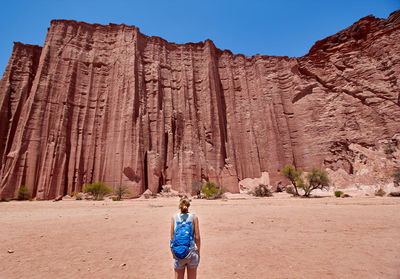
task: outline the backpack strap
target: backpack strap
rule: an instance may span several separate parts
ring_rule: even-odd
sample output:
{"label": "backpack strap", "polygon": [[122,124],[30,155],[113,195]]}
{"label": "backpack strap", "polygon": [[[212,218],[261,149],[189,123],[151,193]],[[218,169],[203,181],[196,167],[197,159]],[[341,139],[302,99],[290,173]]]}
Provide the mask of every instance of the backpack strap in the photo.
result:
{"label": "backpack strap", "polygon": [[174,216],[174,222],[175,220],[174,225],[174,232],[176,230],[177,224],[179,221],[180,223],[180,218],[179,213],[176,213]]}
{"label": "backpack strap", "polygon": [[189,215],[186,221],[189,222],[191,222],[193,225],[195,214],[189,214]]}
{"label": "backpack strap", "polygon": [[[175,219],[174,226],[174,230],[176,229],[178,222],[186,221],[187,222],[191,222],[192,226],[193,229],[194,227],[194,220],[195,214],[188,213],[187,216],[188,214],[187,218],[184,219],[186,220],[182,220],[181,215],[180,213],[176,213],[174,216],[174,221]],[[194,229],[193,230],[194,232]]]}
{"label": "backpack strap", "polygon": [[189,218],[188,218],[190,221],[192,225],[192,235],[193,233],[192,237],[194,238],[195,232],[195,227],[194,222],[195,214],[190,214]]}

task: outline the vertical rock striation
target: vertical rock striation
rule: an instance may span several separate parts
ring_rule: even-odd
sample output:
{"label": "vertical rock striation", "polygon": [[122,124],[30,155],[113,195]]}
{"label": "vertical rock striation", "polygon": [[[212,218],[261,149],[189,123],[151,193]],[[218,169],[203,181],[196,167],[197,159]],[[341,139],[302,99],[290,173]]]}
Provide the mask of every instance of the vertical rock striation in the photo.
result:
{"label": "vertical rock striation", "polygon": [[395,12],[387,19],[378,19],[371,16],[364,18],[347,29],[316,43],[308,55],[299,58],[233,55],[230,51],[217,49],[209,39],[202,43],[174,44],[157,37],[148,37],[140,33],[137,27],[111,24],[107,26],[64,20],[52,20],[43,48],[16,43],[8,65],[0,83],[0,197],[12,197],[20,184],[26,184],[38,199],[47,199],[81,190],[84,185],[96,181],[102,181],[114,187],[121,185],[128,186],[135,197],[148,189],[157,193],[162,185],[169,184],[176,190],[190,192],[194,181],[212,180],[224,185],[230,192],[239,192],[238,180],[250,177],[259,177],[267,171],[273,184],[280,180],[279,170],[288,162],[305,169],[315,166],[340,167],[351,173],[351,163],[345,153],[350,142],[372,147],[382,139],[388,139],[400,131],[399,88],[397,82],[400,70],[400,37],[399,12]]}
{"label": "vertical rock striation", "polygon": [[[19,126],[22,124],[21,119],[29,114],[24,108],[29,97],[34,79],[36,75],[42,48],[40,46],[26,45],[16,42],[14,46],[11,57],[2,78],[0,82],[0,164],[1,176],[0,197],[13,197],[17,186],[19,187],[26,177],[23,154],[19,152],[20,146],[16,145],[17,141],[19,140],[16,136],[17,129],[22,130],[24,128]],[[12,177],[12,183],[6,183],[4,179],[7,177]],[[20,165],[15,165],[11,168],[10,163],[18,160]]]}

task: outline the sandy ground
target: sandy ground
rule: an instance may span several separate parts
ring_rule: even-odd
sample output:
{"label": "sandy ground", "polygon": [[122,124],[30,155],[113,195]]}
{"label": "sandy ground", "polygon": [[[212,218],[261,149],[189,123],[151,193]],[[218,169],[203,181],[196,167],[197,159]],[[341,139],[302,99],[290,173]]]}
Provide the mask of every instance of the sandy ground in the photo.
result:
{"label": "sandy ground", "polygon": [[[296,199],[283,196],[268,198],[253,198],[237,195],[226,201],[193,200],[191,211],[199,216],[202,243],[201,260],[198,272],[198,278],[212,279],[233,278],[400,278],[400,198],[385,197]],[[173,278],[172,260],[169,248],[169,238],[170,218],[177,209],[178,198],[159,198],[146,200],[141,199],[118,202],[109,201],[33,201],[0,203],[0,278]]]}

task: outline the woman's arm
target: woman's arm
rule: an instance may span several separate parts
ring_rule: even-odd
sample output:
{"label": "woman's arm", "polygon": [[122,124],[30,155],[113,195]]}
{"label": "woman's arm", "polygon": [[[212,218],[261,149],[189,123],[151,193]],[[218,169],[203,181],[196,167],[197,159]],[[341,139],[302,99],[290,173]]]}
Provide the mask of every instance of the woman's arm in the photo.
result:
{"label": "woman's arm", "polygon": [[170,236],[170,239],[173,240],[174,236],[174,224],[175,220],[174,222],[174,217],[172,217],[171,220]]}
{"label": "woman's arm", "polygon": [[201,242],[199,226],[199,221],[197,216],[196,215],[194,219],[195,235],[195,242],[197,246],[199,255],[200,255],[200,250]]}

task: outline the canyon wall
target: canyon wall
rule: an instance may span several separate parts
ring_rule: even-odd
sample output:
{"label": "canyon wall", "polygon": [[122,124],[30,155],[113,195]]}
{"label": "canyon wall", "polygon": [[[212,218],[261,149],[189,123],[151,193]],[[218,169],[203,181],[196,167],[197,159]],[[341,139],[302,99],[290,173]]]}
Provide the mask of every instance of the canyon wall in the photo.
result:
{"label": "canyon wall", "polygon": [[231,192],[239,192],[238,181],[245,178],[257,178],[267,171],[273,186],[282,180],[279,170],[289,163],[306,170],[315,167],[341,168],[351,174],[353,170],[349,145],[354,144],[374,148],[381,140],[389,140],[400,131],[400,93],[398,79],[400,72],[400,12],[396,11],[387,19],[379,19],[372,16],[365,17],[350,27],[315,44],[307,55],[299,58],[278,57],[257,55],[248,57],[217,49],[210,39],[200,43],[174,44],[157,37],[149,37],[140,33],[138,27],[112,24],[106,26],[65,20],[52,21],[43,47],[15,43],[13,52],[0,84],[0,197],[12,197],[19,186],[25,183],[37,199],[47,199],[81,190],[84,185],[98,181],[103,181],[113,187],[127,186],[135,197],[148,189],[157,193],[163,185],[170,184],[174,190],[191,193],[192,182],[211,180],[222,185]]}

